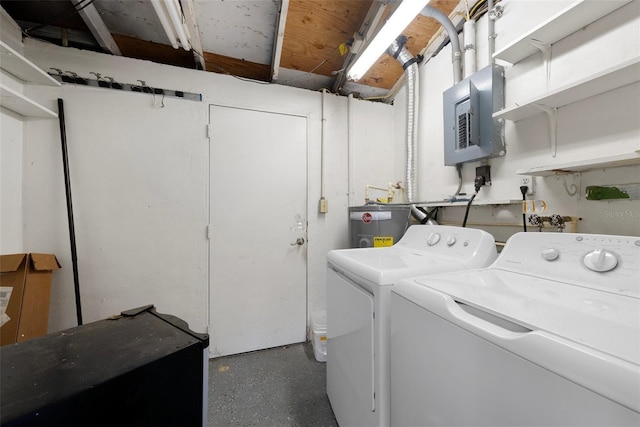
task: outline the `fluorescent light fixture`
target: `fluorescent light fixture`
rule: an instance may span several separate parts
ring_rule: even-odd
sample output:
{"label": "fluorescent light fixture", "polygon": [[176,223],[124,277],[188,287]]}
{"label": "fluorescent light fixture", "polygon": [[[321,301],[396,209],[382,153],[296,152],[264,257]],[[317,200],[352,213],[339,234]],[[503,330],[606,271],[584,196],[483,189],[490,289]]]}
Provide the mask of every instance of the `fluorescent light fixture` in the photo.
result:
{"label": "fluorescent light fixture", "polygon": [[171,44],[174,49],[178,49],[178,38],[183,49],[187,51],[191,49],[188,33],[184,26],[182,19],[182,12],[177,0],[151,0],[152,5]]}
{"label": "fluorescent light fixture", "polygon": [[160,0],[151,0],[152,5],[160,21],[164,31],[174,49],[178,49],[178,44],[173,29],[162,4],[161,4]]}
{"label": "fluorescent light fixture", "polygon": [[169,16],[172,22],[173,26],[177,32],[181,44],[184,50],[189,50],[191,49],[188,35],[184,24],[182,12],[181,8],[177,0],[170,0],[165,3],[169,12]]}
{"label": "fluorescent light fixture", "polygon": [[429,2],[429,0],[403,0],[389,19],[375,36],[348,71],[347,76],[348,80],[359,80],[388,48],[398,36],[402,33],[418,14]]}

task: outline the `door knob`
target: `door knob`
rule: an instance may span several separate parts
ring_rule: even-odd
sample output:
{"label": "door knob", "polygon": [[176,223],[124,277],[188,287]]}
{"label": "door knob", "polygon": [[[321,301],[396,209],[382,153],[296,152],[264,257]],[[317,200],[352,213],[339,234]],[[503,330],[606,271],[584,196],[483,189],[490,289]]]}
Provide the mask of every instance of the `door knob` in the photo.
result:
{"label": "door knob", "polygon": [[305,242],[304,238],[300,237],[298,238],[297,238],[295,242],[290,244],[292,246],[296,246],[296,245],[300,246],[304,244]]}

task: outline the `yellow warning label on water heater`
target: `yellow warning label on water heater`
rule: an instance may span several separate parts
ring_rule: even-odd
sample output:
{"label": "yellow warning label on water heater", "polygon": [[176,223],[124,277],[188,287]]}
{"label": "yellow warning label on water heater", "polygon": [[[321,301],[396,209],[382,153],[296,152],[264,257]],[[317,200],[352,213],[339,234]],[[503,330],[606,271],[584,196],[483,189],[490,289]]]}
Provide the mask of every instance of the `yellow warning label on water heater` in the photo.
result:
{"label": "yellow warning label on water heater", "polygon": [[374,247],[386,247],[393,246],[394,242],[394,240],[393,236],[374,236],[373,248]]}

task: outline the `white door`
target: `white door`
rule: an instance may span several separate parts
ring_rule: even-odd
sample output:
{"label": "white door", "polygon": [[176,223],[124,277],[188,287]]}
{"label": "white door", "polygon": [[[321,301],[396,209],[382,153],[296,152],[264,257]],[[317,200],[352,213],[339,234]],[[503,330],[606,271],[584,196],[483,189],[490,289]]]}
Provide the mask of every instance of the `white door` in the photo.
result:
{"label": "white door", "polygon": [[210,111],[211,146],[210,213],[210,356],[214,357],[245,352],[305,341],[307,292],[306,272],[307,134],[306,117],[211,105]]}

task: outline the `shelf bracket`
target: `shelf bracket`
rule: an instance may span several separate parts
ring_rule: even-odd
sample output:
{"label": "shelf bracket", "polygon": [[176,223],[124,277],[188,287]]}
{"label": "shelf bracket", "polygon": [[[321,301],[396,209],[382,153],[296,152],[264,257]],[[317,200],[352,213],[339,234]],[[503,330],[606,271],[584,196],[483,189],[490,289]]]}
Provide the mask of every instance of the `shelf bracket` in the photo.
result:
{"label": "shelf bracket", "polygon": [[[579,187],[581,183],[580,181],[581,175],[578,173],[569,173],[571,174],[556,174],[556,179],[558,180],[562,179],[562,185],[564,189],[568,196],[572,197],[576,196],[577,200],[581,198],[581,195],[579,191]],[[568,175],[572,175],[572,183],[568,185],[567,178]]]}
{"label": "shelf bracket", "polygon": [[534,107],[546,113],[547,115],[549,126],[549,136],[550,140],[551,156],[555,158],[557,151],[557,115],[558,107],[550,107],[540,104],[530,104]]}
{"label": "shelf bracket", "polygon": [[545,43],[538,40],[532,39],[528,39],[528,42],[542,53],[544,65],[545,65],[546,77],[546,89],[549,90],[550,80],[550,67],[552,48],[551,44]]}

